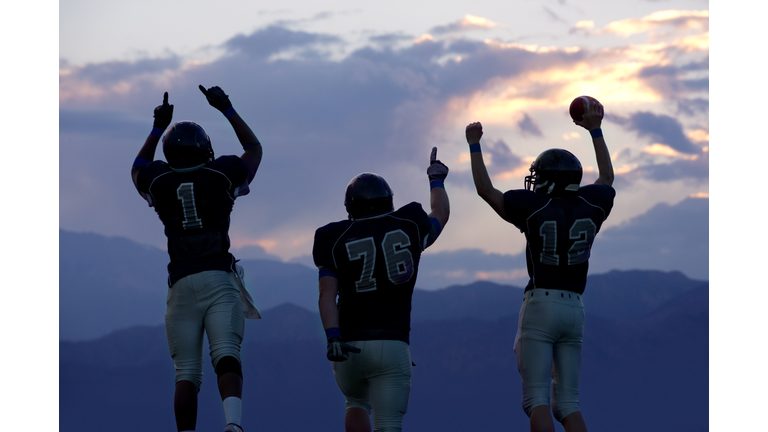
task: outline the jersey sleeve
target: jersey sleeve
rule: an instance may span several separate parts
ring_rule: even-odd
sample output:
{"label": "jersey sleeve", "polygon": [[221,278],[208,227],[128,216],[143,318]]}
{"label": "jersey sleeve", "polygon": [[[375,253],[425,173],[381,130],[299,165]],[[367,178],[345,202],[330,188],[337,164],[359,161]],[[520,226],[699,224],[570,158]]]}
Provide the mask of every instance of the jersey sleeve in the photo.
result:
{"label": "jersey sleeve", "polygon": [[137,177],[137,186],[139,193],[148,203],[150,207],[154,207],[154,199],[149,189],[153,181],[162,174],[168,171],[167,164],[161,161],[157,160],[143,166]]}
{"label": "jersey sleeve", "polygon": [[541,207],[549,198],[531,191],[522,189],[510,190],[504,193],[504,206],[508,222],[512,224],[522,231],[526,220],[535,210]]}
{"label": "jersey sleeve", "polygon": [[419,241],[422,251],[434,243],[439,235],[442,228],[436,220],[433,221],[424,210],[421,204],[417,202],[411,202],[398,210],[394,215],[411,220],[417,225],[419,233]]}
{"label": "jersey sleeve", "polygon": [[248,168],[239,156],[231,155],[227,155],[225,156],[221,156],[214,161],[214,165],[216,169],[220,170],[229,178],[232,183],[232,187],[230,191],[233,197],[235,197],[247,195],[250,191],[247,180],[248,174]]}
{"label": "jersey sleeve", "polygon": [[331,244],[330,236],[328,232],[328,226],[327,226],[316,229],[312,253],[314,262],[320,273],[320,277],[327,275],[331,275],[335,277],[337,273],[337,269],[332,256],[333,250],[333,244]]}
{"label": "jersey sleeve", "polygon": [[605,218],[606,220],[613,206],[614,199],[616,194],[615,189],[611,186],[603,184],[592,184],[584,186],[579,189],[579,195],[581,196],[591,204],[601,207],[605,213]]}

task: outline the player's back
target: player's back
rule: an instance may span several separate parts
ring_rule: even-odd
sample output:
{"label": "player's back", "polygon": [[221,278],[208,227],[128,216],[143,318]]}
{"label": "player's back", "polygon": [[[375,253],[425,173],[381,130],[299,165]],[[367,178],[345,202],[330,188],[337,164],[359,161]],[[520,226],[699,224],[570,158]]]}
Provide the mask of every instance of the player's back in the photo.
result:
{"label": "player's back", "polygon": [[313,253],[317,267],[331,269],[336,275],[339,282],[339,312],[342,337],[346,340],[364,340],[389,339],[409,341],[411,298],[417,277],[419,260],[432,224],[419,203],[411,203],[394,212],[375,217],[332,223],[317,230]]}
{"label": "player's back", "polygon": [[525,233],[527,241],[526,258],[531,281],[526,289],[539,288],[560,289],[583,293],[585,285],[591,248],[600,227],[610,213],[615,193],[611,186],[599,185],[590,185],[581,188],[575,196],[555,198],[525,190],[510,191],[505,194],[506,209],[509,220]]}
{"label": "player's back", "polygon": [[148,194],[148,200],[155,209],[165,228],[165,233],[168,238],[168,250],[171,260],[169,268],[173,280],[203,270],[231,270],[233,259],[229,251],[229,219],[236,197],[247,192],[246,174],[248,170],[237,156],[223,156],[194,171],[175,171],[163,162],[157,161],[147,166],[139,175],[139,188]]}

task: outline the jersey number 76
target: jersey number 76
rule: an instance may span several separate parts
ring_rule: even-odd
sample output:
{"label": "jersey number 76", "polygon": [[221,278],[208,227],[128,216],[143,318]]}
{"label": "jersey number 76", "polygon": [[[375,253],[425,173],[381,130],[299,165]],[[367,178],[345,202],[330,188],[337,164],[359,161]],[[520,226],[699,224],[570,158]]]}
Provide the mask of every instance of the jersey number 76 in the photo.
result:
{"label": "jersey number 76", "polygon": [[[386,233],[381,243],[381,248],[384,256],[388,279],[394,284],[401,284],[409,281],[414,273],[414,264],[411,252],[407,249],[411,244],[409,237],[404,231],[399,229]],[[363,264],[360,279],[355,282],[357,292],[364,292],[376,290],[377,285],[374,273],[377,255],[377,249],[373,236],[345,243],[349,261],[362,260]]]}

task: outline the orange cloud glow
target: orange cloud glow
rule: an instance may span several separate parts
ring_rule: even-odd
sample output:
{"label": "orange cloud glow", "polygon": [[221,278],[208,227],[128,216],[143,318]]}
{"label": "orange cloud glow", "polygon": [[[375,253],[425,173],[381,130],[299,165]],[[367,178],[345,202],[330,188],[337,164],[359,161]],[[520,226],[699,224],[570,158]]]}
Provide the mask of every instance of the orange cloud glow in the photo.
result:
{"label": "orange cloud glow", "polygon": [[640,19],[628,19],[612,22],[605,26],[602,31],[606,33],[611,33],[626,37],[631,35],[650,31],[662,26],[671,26],[686,29],[703,29],[708,28],[709,10],[694,11],[666,10],[668,11],[659,11]]}
{"label": "orange cloud glow", "polygon": [[697,129],[699,130],[695,130],[688,132],[687,136],[691,141],[696,142],[709,142],[709,132],[701,129]]}
{"label": "orange cloud glow", "polygon": [[494,271],[488,272],[480,271],[474,272],[477,279],[483,280],[487,280],[491,279],[498,280],[508,280],[519,279],[528,277],[528,273],[526,269],[516,269],[509,271]]}
{"label": "orange cloud glow", "polygon": [[492,28],[497,26],[498,24],[485,18],[471,15],[467,14],[460,22],[461,27],[471,27]]}
{"label": "orange cloud glow", "polygon": [[653,155],[659,155],[690,160],[694,160],[698,159],[698,155],[687,155],[679,152],[666,145],[658,143],[652,145],[644,148],[643,152]]}
{"label": "orange cloud glow", "polygon": [[418,44],[427,41],[434,41],[434,38],[429,34],[423,34],[422,36],[414,40],[414,44]]}

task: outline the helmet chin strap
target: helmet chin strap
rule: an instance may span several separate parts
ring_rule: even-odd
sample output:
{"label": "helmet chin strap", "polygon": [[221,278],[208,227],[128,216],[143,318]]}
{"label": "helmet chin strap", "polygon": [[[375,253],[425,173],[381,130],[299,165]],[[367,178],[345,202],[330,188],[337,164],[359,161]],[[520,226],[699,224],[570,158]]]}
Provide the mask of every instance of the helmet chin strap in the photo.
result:
{"label": "helmet chin strap", "polygon": [[554,181],[549,187],[547,191],[547,195],[550,195],[554,189],[555,185]]}

